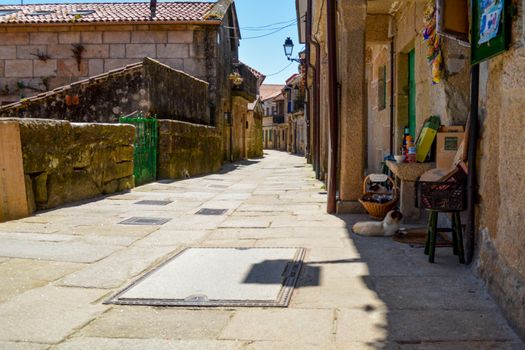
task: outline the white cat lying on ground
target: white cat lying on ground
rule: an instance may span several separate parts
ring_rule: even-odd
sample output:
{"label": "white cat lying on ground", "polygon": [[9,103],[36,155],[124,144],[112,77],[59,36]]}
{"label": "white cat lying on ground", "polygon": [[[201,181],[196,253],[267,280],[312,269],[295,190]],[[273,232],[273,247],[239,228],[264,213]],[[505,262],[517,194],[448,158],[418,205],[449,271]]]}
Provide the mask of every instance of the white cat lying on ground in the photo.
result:
{"label": "white cat lying on ground", "polygon": [[353,227],[353,231],[357,234],[368,236],[391,236],[395,234],[399,229],[399,224],[403,216],[402,213],[396,210],[391,210],[393,211],[388,212],[383,221],[372,221],[360,222],[356,223]]}

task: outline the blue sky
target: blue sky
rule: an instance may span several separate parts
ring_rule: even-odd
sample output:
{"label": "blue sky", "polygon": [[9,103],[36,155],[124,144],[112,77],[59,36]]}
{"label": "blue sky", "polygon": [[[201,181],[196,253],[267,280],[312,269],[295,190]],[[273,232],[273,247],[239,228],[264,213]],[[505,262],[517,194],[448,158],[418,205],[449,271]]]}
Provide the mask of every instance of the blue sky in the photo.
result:
{"label": "blue sky", "polygon": [[[281,84],[291,75],[297,72],[297,64],[288,62],[284,55],[283,44],[287,36],[291,37],[295,44],[293,57],[297,57],[297,52],[301,51],[303,46],[298,44],[297,33],[297,26],[295,22],[295,0],[235,0],[242,37],[240,49],[240,59],[245,63],[253,67],[267,76],[265,83],[270,84]],[[121,1],[102,0],[80,1],[47,0],[24,0],[24,4],[46,3],[101,2],[123,2]],[[0,0],[0,4],[20,4],[20,0]],[[289,26],[273,34],[259,38],[250,38],[269,34],[285,26]],[[272,75],[286,67],[281,73]],[[135,2],[138,0],[127,0],[127,2]]]}

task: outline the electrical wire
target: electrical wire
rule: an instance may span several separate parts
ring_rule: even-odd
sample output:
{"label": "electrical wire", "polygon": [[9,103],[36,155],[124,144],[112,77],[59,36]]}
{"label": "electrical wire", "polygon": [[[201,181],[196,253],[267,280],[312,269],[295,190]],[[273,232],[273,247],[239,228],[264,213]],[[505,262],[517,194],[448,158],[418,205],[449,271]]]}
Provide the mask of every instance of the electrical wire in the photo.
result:
{"label": "electrical wire", "polygon": [[[261,35],[249,37],[243,37],[242,40],[256,39],[272,35],[285,29],[292,26],[296,25],[297,21],[294,22],[296,23],[292,23],[288,25],[277,29],[269,33],[268,33]],[[230,36],[231,39],[241,39],[238,37],[234,36]]]}
{"label": "electrical wire", "polygon": [[273,29],[268,27],[272,27],[287,24],[298,20],[295,18],[287,21],[279,22],[261,26],[254,26],[238,27],[224,26],[224,28],[231,29],[253,30],[269,30]]}
{"label": "electrical wire", "polygon": [[278,72],[266,75],[265,76],[265,77],[269,77],[277,75],[281,73],[291,66],[294,62],[291,62],[279,71]]}

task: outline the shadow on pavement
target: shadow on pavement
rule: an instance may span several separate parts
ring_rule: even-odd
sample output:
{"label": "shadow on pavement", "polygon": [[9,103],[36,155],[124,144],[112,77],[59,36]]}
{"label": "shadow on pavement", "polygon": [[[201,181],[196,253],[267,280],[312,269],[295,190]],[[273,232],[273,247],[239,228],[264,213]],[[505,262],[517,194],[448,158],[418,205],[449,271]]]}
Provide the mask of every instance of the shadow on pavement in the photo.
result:
{"label": "shadow on pavement", "polygon": [[366,215],[339,215],[340,219],[344,220],[349,240],[357,250],[359,258],[349,260],[365,262],[369,274],[360,276],[365,286],[377,296],[371,303],[363,302],[360,309],[365,311],[367,316],[358,323],[367,324],[362,330],[367,333],[368,345],[371,349],[422,350],[433,350],[444,349],[449,350],[502,349],[511,350],[523,349],[523,345],[518,339],[498,310],[494,302],[486,292],[481,281],[476,278],[467,266],[459,264],[457,256],[453,255],[450,247],[436,249],[436,264],[429,263],[422,247],[412,247],[407,244],[398,243],[389,237],[364,237],[352,233],[352,227],[357,221],[370,220]]}

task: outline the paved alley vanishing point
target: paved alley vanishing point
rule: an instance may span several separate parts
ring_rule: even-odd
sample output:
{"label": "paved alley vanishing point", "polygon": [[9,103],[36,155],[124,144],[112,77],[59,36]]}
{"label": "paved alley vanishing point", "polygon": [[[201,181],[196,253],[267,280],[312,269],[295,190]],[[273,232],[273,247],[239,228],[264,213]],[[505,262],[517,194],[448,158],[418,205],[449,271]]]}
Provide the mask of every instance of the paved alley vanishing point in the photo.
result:
{"label": "paved alley vanishing point", "polygon": [[[276,151],[266,151],[265,158],[226,165],[220,174],[178,181],[158,182],[138,187],[127,193],[38,213],[32,217],[0,224],[0,349],[251,349],[517,349],[524,348],[479,282],[464,265],[459,265],[449,248],[438,250],[436,264],[429,264],[421,249],[397,243],[389,238],[361,238],[350,232],[351,224],[365,216],[353,215],[338,217],[325,214],[326,194],[303,158]],[[306,247],[306,259],[288,308],[241,307],[237,308],[193,308],[107,305],[102,303],[134,280],[186,247]],[[162,225],[123,225],[118,222],[134,217],[163,217],[171,220]],[[224,215],[212,216],[194,214],[203,208],[228,210]],[[142,200],[164,200],[173,202],[162,206],[134,204]]]}

